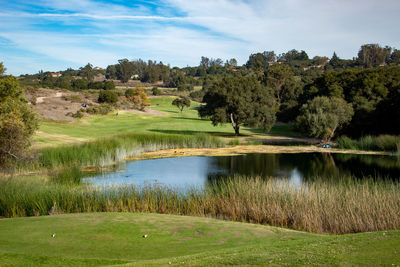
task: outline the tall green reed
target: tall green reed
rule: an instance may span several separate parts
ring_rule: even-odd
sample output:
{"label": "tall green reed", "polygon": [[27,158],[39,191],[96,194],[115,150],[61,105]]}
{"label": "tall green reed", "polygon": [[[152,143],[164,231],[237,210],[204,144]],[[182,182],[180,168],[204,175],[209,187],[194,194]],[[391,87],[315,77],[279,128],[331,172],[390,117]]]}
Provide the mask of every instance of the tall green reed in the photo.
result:
{"label": "tall green reed", "polygon": [[400,136],[384,135],[375,136],[371,136],[367,135],[368,136],[364,136],[357,140],[354,140],[346,136],[339,137],[337,140],[339,148],[348,149],[355,149],[375,151],[382,151],[395,152],[400,153]]}
{"label": "tall green reed", "polygon": [[162,149],[175,148],[202,147],[219,147],[223,146],[223,142],[216,138],[211,136],[202,134],[189,136],[190,135],[133,134],[127,134],[117,135],[110,138],[102,139],[77,145],[67,146],[63,146],[52,148],[45,148],[39,151],[40,154],[38,162],[39,167],[43,167],[48,169],[52,169],[64,166],[76,165],[81,166],[104,166],[121,161],[128,157],[137,156],[146,151],[154,151]]}

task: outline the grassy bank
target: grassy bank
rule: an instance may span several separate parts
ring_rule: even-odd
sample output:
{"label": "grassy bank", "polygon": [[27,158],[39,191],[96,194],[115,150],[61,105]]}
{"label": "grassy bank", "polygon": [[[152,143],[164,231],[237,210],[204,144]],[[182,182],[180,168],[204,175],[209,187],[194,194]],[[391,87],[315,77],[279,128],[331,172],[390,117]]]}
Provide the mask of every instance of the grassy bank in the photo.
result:
{"label": "grassy bank", "polygon": [[[82,214],[48,216],[0,220],[0,261],[2,266],[99,266],[112,265],[143,266],[258,266],[262,265],[275,266],[356,266],[397,266],[399,263],[400,231],[393,231],[333,236],[310,234],[266,226],[230,222],[206,218],[186,217],[167,215],[120,213],[90,213]],[[55,232],[55,238],[50,237]],[[142,238],[145,233],[148,238]]]}
{"label": "grassy bank", "polygon": [[337,139],[338,147],[344,149],[353,149],[371,151],[385,151],[394,152],[400,155],[400,136],[384,135],[378,136],[365,136],[357,140],[354,140],[348,137],[344,136]]}
{"label": "grassy bank", "polygon": [[234,177],[210,184],[204,189],[193,189],[183,193],[178,190],[159,186],[148,186],[141,188],[130,186],[109,189],[105,190],[64,185],[56,183],[2,181],[0,185],[0,216],[12,217],[83,212],[141,212],[162,213],[220,218],[237,221],[266,224],[319,233],[333,233],[338,234],[396,229],[400,229],[400,184],[388,181],[375,182],[367,179],[360,181],[350,179],[339,182],[329,182],[319,179],[309,185],[305,184],[298,188],[285,182],[273,178],[266,180],[260,178]]}

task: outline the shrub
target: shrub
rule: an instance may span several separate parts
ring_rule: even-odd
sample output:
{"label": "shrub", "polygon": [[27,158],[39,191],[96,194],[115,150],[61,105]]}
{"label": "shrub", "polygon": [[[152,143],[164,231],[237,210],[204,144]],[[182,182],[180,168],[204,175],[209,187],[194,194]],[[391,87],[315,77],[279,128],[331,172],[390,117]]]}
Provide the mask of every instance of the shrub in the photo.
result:
{"label": "shrub", "polygon": [[118,96],[115,92],[109,91],[102,91],[99,93],[98,102],[100,103],[104,103],[115,104],[118,100]]}
{"label": "shrub", "polygon": [[105,115],[113,111],[115,109],[110,105],[101,105],[97,106],[91,106],[83,111],[89,114],[96,114]]}
{"label": "shrub", "polygon": [[189,95],[191,99],[198,102],[202,102],[203,98],[205,94],[205,92],[201,90],[197,91],[195,91],[190,93]]}
{"label": "shrub", "polygon": [[108,81],[104,82],[104,89],[107,90],[114,90],[115,88],[115,84],[111,81]]}
{"label": "shrub", "polygon": [[157,88],[159,87],[153,87],[152,89],[152,93],[155,97],[156,96],[161,94],[161,91]]}

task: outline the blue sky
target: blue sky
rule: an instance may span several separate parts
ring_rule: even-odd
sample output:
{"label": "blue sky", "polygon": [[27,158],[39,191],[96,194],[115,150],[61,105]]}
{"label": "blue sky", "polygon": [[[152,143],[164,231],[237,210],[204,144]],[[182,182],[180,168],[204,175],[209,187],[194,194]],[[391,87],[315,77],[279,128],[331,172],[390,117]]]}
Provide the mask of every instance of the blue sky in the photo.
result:
{"label": "blue sky", "polygon": [[18,1],[0,0],[0,62],[4,63],[8,74],[36,73],[40,70],[49,71],[65,70],[69,67],[78,68],[89,62],[95,66],[105,67],[123,58],[161,61],[172,66],[198,66],[201,56],[226,59],[236,58],[240,64],[244,64],[251,53],[274,50],[278,54],[292,49],[305,50],[311,57],[317,55],[330,57],[335,50],[340,58],[353,58],[362,44],[375,43],[400,48],[400,1],[396,0],[203,0],[192,1],[188,0],[133,1],[115,0],[109,1],[87,0],[52,0]]}

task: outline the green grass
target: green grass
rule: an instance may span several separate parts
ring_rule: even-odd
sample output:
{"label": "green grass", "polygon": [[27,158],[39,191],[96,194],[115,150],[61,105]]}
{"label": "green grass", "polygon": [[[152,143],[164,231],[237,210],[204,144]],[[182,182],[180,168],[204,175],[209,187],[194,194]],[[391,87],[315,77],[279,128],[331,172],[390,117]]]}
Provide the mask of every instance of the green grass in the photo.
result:
{"label": "green grass", "polygon": [[[396,266],[400,264],[400,231],[391,231],[333,236],[311,234],[267,226],[230,222],[205,218],[150,214],[118,213],[89,213],[81,214],[48,216],[0,220],[0,266],[96,266],[103,265],[154,266],[221,266],[225,265],[246,266],[262,265],[275,266],[329,266],[333,265],[350,266]],[[50,237],[55,232],[55,238]],[[142,238],[145,233],[148,238]]]}
{"label": "green grass", "polygon": [[[52,145],[59,145],[68,142],[93,140],[122,133],[150,133],[173,134],[191,135],[201,133],[232,139],[235,138],[233,129],[229,123],[221,126],[214,127],[208,119],[200,119],[196,109],[200,104],[193,101],[190,108],[185,110],[181,113],[176,107],[171,105],[172,100],[176,97],[166,97],[151,98],[151,108],[155,110],[163,112],[166,116],[157,116],[129,113],[121,113],[116,117],[114,113],[107,115],[95,115],[83,118],[76,122],[61,122],[43,121],[40,126],[40,133],[34,136],[34,143],[35,147],[40,147]],[[282,126],[275,126],[270,133],[277,134],[282,134],[290,136],[298,136],[289,126],[284,125]],[[246,127],[241,127],[241,134],[245,136],[250,136],[263,134],[262,130]]]}

